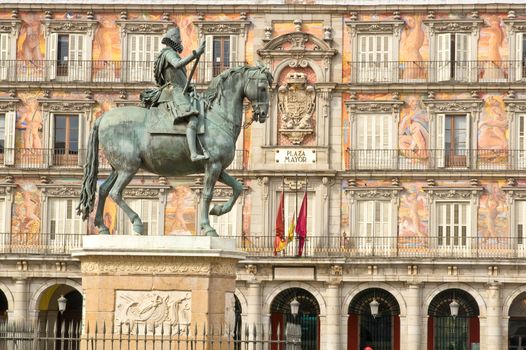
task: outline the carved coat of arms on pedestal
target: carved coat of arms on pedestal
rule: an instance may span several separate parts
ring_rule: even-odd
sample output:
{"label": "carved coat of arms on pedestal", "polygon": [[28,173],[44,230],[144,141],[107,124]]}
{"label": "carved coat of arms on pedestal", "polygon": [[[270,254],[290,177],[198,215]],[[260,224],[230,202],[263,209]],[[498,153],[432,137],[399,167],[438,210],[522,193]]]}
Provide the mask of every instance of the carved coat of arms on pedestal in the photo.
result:
{"label": "carved coat of arms on pedestal", "polygon": [[291,143],[296,145],[301,144],[305,137],[314,132],[311,121],[315,108],[315,90],[313,86],[307,84],[307,76],[303,73],[295,72],[288,74],[286,84],[279,86],[278,106],[281,117],[281,125],[279,132],[290,140]]}

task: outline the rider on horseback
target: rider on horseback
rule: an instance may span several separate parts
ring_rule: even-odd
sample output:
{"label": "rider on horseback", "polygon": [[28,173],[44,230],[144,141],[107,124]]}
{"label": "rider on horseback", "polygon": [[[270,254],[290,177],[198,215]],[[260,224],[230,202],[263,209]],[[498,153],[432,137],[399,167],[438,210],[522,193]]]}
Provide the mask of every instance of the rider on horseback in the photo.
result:
{"label": "rider on horseback", "polygon": [[154,64],[154,73],[156,82],[160,89],[156,89],[160,94],[157,101],[158,103],[167,102],[174,115],[174,124],[183,120],[187,120],[187,125],[186,134],[192,162],[210,158],[208,153],[203,147],[203,155],[197,153],[197,129],[199,112],[196,107],[192,104],[192,98],[186,89],[188,79],[185,66],[194,60],[199,58],[204,52],[205,46],[204,41],[198,49],[193,51],[192,55],[182,58],[180,55],[183,49],[179,28],[175,27],[168,30],[163,38],[161,42],[166,45],[160,52]]}

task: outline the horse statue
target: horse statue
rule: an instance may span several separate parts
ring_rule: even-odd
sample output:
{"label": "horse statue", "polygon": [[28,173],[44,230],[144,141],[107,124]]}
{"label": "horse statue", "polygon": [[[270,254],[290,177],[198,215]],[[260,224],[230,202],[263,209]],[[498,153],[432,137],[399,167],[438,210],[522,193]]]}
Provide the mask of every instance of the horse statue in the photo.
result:
{"label": "horse statue", "polygon": [[[209,159],[195,162],[191,162],[188,144],[184,135],[153,135],[147,131],[147,119],[154,110],[135,106],[131,106],[112,109],[96,120],[90,133],[80,199],[77,212],[85,221],[94,208],[98,169],[98,150],[100,146],[112,169],[108,177],[99,187],[97,208],[94,223],[99,229],[99,234],[110,234],[103,220],[103,210],[108,194],[130,219],[135,233],[143,234],[144,230],[141,218],[127,205],[122,196],[124,189],[130,182],[140,168],[162,176],[177,176],[204,173],[202,197],[203,209],[200,216],[200,230],[208,236],[217,236],[215,229],[210,225],[209,215],[223,215],[231,210],[243,188],[241,184],[225,170],[234,159],[236,142],[242,127],[244,97],[251,101],[253,121],[262,123],[267,119],[269,108],[269,89],[272,82],[272,76],[266,67],[260,65],[256,67],[246,66],[229,69],[214,78],[199,101],[203,106],[205,133],[200,136],[200,141],[210,154]],[[232,195],[226,203],[210,208],[214,187],[218,180],[233,189]]]}

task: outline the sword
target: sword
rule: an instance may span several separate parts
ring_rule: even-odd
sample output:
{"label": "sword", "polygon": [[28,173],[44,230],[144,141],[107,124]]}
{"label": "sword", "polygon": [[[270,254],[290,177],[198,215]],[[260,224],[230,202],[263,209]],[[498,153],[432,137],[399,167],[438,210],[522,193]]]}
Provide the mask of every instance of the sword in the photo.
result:
{"label": "sword", "polygon": [[194,73],[196,69],[201,56],[200,54],[195,60],[194,64],[192,68],[189,76],[186,83],[184,88],[183,90],[183,94],[186,94],[191,80]]}

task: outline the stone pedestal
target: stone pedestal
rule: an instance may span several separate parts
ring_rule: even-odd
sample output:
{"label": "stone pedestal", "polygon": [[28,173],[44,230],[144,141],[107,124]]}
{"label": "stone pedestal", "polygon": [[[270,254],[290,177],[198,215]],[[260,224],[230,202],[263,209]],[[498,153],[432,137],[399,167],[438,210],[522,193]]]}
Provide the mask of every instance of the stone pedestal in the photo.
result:
{"label": "stone pedestal", "polygon": [[[189,323],[198,325],[202,329],[203,325],[225,326],[225,304],[229,304],[235,289],[236,263],[245,256],[236,250],[234,241],[228,239],[198,236],[94,236],[83,237],[83,248],[74,251],[72,255],[81,259],[82,283],[85,296],[85,324],[103,323],[116,327],[123,322],[144,324],[148,323],[167,328]],[[155,331],[150,326],[146,333]]]}

